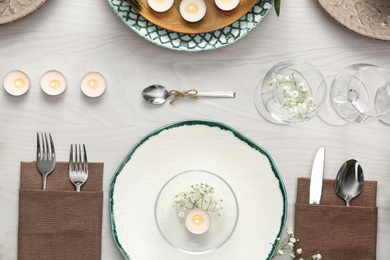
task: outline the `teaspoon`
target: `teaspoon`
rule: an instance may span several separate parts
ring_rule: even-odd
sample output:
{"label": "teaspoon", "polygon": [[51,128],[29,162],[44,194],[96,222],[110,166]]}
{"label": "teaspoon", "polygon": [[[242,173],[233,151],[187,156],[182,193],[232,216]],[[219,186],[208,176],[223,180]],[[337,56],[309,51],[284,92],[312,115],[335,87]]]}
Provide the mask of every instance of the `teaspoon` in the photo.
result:
{"label": "teaspoon", "polygon": [[[159,105],[165,103],[167,99],[170,95],[168,91],[167,91],[165,87],[156,84],[148,87],[143,90],[142,95],[144,99],[148,102],[152,104]],[[197,97],[208,97],[227,98],[234,98],[235,96],[235,92],[197,92],[197,93],[192,95],[192,96]]]}
{"label": "teaspoon", "polygon": [[352,159],[345,162],[340,168],[337,175],[335,182],[335,189],[337,194],[346,201],[346,205],[350,207],[350,201],[360,193],[363,187],[364,177],[362,168],[356,160]]}

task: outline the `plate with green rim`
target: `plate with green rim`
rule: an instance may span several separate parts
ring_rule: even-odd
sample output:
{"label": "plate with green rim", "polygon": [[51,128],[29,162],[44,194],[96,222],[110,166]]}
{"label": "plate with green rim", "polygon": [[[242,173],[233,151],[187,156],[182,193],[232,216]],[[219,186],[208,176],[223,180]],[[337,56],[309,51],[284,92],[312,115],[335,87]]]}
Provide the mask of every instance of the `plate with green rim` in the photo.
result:
{"label": "plate with green rim", "polygon": [[[162,239],[155,224],[154,215],[154,206],[158,193],[167,180],[176,174],[191,169],[203,169],[217,174],[226,180],[236,193],[240,209],[240,218],[235,232],[229,242],[214,253],[203,255],[201,259],[235,259],[239,258],[248,259],[256,255],[258,259],[270,259],[275,251],[275,246],[278,242],[277,238],[282,236],[287,216],[287,195],[282,178],[271,156],[265,149],[234,129],[222,123],[213,121],[192,119],[176,122],[160,128],[148,134],[135,144],[122,161],[113,175],[110,185],[109,194],[109,208],[112,232],[115,243],[125,259],[192,259],[191,256],[174,249]],[[224,208],[224,213],[229,214],[229,209]]]}
{"label": "plate with green rim", "polygon": [[124,23],[143,38],[157,45],[173,50],[195,52],[200,51],[213,50],[232,44],[245,36],[253,30],[265,17],[273,6],[275,0],[258,0],[257,2],[251,10],[239,19],[230,25],[218,30],[206,33],[196,34],[186,34],[169,31],[155,25],[144,18],[125,0],[107,0],[113,10]]}

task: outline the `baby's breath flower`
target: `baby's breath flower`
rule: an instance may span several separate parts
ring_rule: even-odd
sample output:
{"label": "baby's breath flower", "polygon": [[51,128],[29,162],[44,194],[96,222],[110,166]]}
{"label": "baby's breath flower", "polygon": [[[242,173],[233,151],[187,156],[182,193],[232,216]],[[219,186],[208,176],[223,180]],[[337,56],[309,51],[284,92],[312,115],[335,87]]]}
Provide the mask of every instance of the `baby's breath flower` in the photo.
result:
{"label": "baby's breath flower", "polygon": [[[276,251],[272,257],[273,258],[277,256],[283,255],[285,253],[289,254],[290,259],[295,259],[295,247],[299,243],[299,239],[294,238],[294,231],[292,227],[288,227],[290,228],[287,228],[286,233],[288,234],[288,238],[283,240],[279,237],[275,239],[279,242],[277,242],[277,246],[274,245]],[[322,258],[321,254],[318,251],[317,253],[313,255],[307,259],[306,260],[310,260],[310,259],[314,260],[318,260]],[[302,253],[302,248],[298,248],[296,251],[297,255]],[[302,257],[298,259],[300,260],[305,260]]]}
{"label": "baby's breath flower", "polygon": [[290,118],[304,119],[312,116],[314,111],[318,108],[314,102],[314,100],[310,95],[310,88],[306,87],[304,82],[297,82],[293,73],[291,76],[285,76],[277,75],[274,80],[269,83],[270,86],[275,86],[282,89],[282,94],[284,99],[284,103],[280,105],[281,113],[283,117]]}
{"label": "baby's breath flower", "polygon": [[221,212],[223,208],[221,204],[224,200],[220,199],[217,200],[214,196],[215,192],[214,187],[213,187],[206,183],[198,183],[196,184],[192,184],[189,191],[185,191],[175,194],[175,198],[173,207],[175,207],[179,210],[178,215],[180,217],[184,217],[186,211],[196,208],[201,208],[207,211],[216,213],[220,216],[222,216],[222,212]]}
{"label": "baby's breath flower", "polygon": [[291,96],[295,98],[297,98],[299,96],[299,92],[296,90],[295,90],[291,92]]}

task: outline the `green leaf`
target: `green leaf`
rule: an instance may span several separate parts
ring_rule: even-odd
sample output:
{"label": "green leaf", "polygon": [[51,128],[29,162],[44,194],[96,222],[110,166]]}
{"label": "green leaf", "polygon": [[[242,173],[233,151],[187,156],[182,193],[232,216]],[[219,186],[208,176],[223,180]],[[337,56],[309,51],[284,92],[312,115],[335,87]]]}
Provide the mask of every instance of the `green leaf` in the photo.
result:
{"label": "green leaf", "polygon": [[278,17],[279,17],[280,11],[281,0],[275,0],[274,3],[274,5],[275,11]]}
{"label": "green leaf", "polygon": [[143,9],[142,3],[138,0],[131,0],[138,8]]}

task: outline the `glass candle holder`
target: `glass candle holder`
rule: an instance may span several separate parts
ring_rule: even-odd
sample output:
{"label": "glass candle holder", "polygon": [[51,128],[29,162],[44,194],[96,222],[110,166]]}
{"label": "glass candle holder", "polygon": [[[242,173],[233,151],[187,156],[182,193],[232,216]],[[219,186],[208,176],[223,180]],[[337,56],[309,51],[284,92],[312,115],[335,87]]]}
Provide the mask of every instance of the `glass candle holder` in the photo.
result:
{"label": "glass candle holder", "polygon": [[[154,214],[156,226],[163,239],[170,245],[176,249],[187,254],[200,255],[209,253],[223,246],[232,236],[238,224],[239,213],[238,202],[234,192],[230,185],[218,175],[209,171],[201,170],[190,170],[177,174],[168,180],[161,189],[156,199],[155,203]],[[215,194],[213,193],[212,199],[218,198],[223,199],[223,212],[217,212],[209,207],[211,202],[206,198],[192,205],[193,209],[177,209],[175,200],[179,196],[184,194],[188,195],[191,191],[195,191],[200,186],[206,189],[213,187]],[[210,206],[215,207],[216,203]],[[202,186],[207,184],[211,186]]]}

